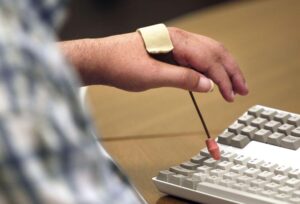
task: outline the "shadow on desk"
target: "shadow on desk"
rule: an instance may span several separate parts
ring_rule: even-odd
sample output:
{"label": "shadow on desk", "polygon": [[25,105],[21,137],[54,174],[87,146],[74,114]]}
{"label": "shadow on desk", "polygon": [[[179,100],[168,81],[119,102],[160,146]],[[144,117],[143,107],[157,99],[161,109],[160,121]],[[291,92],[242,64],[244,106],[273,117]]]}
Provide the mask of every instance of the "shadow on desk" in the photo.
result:
{"label": "shadow on desk", "polygon": [[170,196],[166,195],[166,196],[161,197],[157,200],[156,204],[170,204],[168,203],[177,204],[196,204],[196,202],[189,201],[181,198]]}

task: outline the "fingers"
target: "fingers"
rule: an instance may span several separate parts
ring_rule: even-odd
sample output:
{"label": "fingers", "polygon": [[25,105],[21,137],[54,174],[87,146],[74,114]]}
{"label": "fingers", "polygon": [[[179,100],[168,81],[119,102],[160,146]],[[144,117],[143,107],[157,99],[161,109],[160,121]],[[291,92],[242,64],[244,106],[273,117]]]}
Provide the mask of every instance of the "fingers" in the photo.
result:
{"label": "fingers", "polygon": [[180,88],[187,90],[199,92],[207,92],[212,91],[213,87],[214,86],[212,81],[203,75],[189,68],[182,67],[165,63],[163,62],[158,62],[159,66],[156,66],[155,76],[154,77],[148,76],[154,80],[154,82],[152,83],[154,87],[159,87],[164,86]]}

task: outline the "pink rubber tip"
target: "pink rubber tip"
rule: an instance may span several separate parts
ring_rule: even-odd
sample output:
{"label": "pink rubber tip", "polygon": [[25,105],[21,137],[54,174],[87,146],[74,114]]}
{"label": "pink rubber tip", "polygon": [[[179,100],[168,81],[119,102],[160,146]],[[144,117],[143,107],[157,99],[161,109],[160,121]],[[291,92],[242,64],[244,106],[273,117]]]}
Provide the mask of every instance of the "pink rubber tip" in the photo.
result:
{"label": "pink rubber tip", "polygon": [[206,145],[209,152],[212,157],[216,160],[220,160],[221,157],[220,154],[219,146],[218,145],[214,139],[207,139],[206,141]]}

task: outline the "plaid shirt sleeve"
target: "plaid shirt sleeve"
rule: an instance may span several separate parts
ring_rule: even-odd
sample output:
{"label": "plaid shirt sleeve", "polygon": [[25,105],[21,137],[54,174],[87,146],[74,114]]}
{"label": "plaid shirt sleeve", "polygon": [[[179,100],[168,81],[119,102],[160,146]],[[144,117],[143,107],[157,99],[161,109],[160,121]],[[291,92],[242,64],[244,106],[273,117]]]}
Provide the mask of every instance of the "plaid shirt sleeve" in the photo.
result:
{"label": "plaid shirt sleeve", "polygon": [[111,203],[125,203],[131,204],[144,202],[139,196],[119,169],[105,154],[104,150],[93,135],[94,130],[88,115],[83,111],[78,99],[78,89],[79,85],[76,75],[68,63],[64,60],[55,44],[56,38],[54,32],[58,27],[64,15],[65,0],[0,0],[0,203]]}

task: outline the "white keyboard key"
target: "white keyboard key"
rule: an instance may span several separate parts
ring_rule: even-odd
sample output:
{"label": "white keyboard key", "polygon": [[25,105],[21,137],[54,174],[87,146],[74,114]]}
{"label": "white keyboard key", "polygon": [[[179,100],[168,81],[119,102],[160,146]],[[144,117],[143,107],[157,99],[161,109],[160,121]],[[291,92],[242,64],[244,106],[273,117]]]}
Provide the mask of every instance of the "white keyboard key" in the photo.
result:
{"label": "white keyboard key", "polygon": [[271,180],[273,180],[271,181],[277,183],[281,185],[285,183],[288,179],[288,177],[287,176],[278,174],[279,175],[274,176]]}
{"label": "white keyboard key", "polygon": [[300,187],[300,179],[292,178],[290,179],[288,179],[285,183],[286,185],[296,188]]}
{"label": "white keyboard key", "polygon": [[221,181],[220,179],[219,185],[221,185],[225,187],[232,187],[235,183],[235,181],[230,179],[222,179]]}
{"label": "white keyboard key", "polygon": [[215,176],[211,175],[213,176],[209,176],[206,178],[206,182],[213,183],[214,184],[218,184],[220,182],[221,178],[217,176]]}
{"label": "white keyboard key", "polygon": [[300,190],[295,190],[297,191],[294,191],[292,195],[295,197],[300,197]]}
{"label": "white keyboard key", "polygon": [[270,190],[264,190],[260,192],[262,193],[261,194],[267,197],[274,197],[277,193],[277,192]]}
{"label": "white keyboard key", "polygon": [[253,139],[254,140],[265,143],[267,142],[268,136],[272,134],[270,130],[260,129],[259,131],[255,132]]}
{"label": "white keyboard key", "polygon": [[200,164],[197,164],[190,161],[187,161],[179,165],[182,167],[186,169],[192,170],[196,170],[198,166],[199,168]]}
{"label": "white keyboard key", "polygon": [[288,201],[291,203],[295,204],[299,204],[300,202],[300,197],[293,197],[295,198],[290,198]]}
{"label": "white keyboard key", "polygon": [[265,118],[269,120],[272,120],[277,113],[277,111],[272,110],[268,109],[270,110],[264,110],[260,115],[260,117]]}
{"label": "white keyboard key", "polygon": [[251,115],[245,115],[241,116],[239,119],[238,117],[238,122],[244,124],[245,126],[250,125],[251,121],[255,118]]}
{"label": "white keyboard key", "polygon": [[203,148],[200,152],[200,156],[201,155],[205,157],[210,157],[210,154],[207,148]]}
{"label": "white keyboard key", "polygon": [[250,169],[251,167],[254,168],[260,168],[261,165],[264,161],[260,159],[254,158],[255,159],[250,159],[247,164],[247,165]]}
{"label": "white keyboard key", "polygon": [[213,168],[205,165],[203,166],[198,167],[196,171],[204,174],[209,174],[211,169]]}
{"label": "white keyboard key", "polygon": [[250,183],[253,179],[254,181],[254,178],[244,175],[241,176],[237,178],[237,182],[242,183],[246,183],[244,184],[250,185]]}
{"label": "white keyboard key", "polygon": [[283,201],[288,201],[291,196],[291,195],[286,194],[282,193],[275,195],[275,198]]}
{"label": "white keyboard key", "polygon": [[280,146],[282,138],[286,136],[282,133],[281,133],[276,132],[268,136],[267,141],[267,143],[278,146]]}
{"label": "white keyboard key", "polygon": [[260,174],[258,174],[257,178],[260,179],[264,180],[269,181],[275,176],[273,172],[265,171],[261,172]]}
{"label": "white keyboard key", "polygon": [[282,123],[286,123],[288,119],[290,116],[290,114],[288,113],[280,112],[278,113],[274,116],[274,120],[278,121]]}
{"label": "white keyboard key", "polygon": [[202,165],[203,165],[203,160],[204,162],[207,158],[208,160],[208,157],[203,156],[199,154],[197,155],[196,155],[193,157],[191,159],[192,162],[195,163]]}
{"label": "white keyboard key", "polygon": [[204,182],[208,176],[208,174],[203,173],[199,172],[198,173],[194,173],[192,176],[192,178],[196,179],[194,180],[200,180],[198,181]]}
{"label": "white keyboard key", "polygon": [[257,106],[255,106],[251,107],[248,111],[248,114],[251,115],[255,116],[256,117],[260,116],[261,112],[262,112],[265,110],[261,107]]}
{"label": "white keyboard key", "polygon": [[288,194],[291,195],[293,193],[294,189],[293,187],[287,186],[283,186],[279,188],[278,191],[280,193]]}
{"label": "white keyboard key", "polygon": [[188,188],[193,189],[195,190],[197,186],[197,185],[200,181],[198,179],[191,177],[187,178],[185,178],[182,182],[182,186]]}
{"label": "white keyboard key", "polygon": [[292,168],[288,166],[282,165],[277,167],[276,167],[274,171],[276,175],[277,174],[288,175],[288,172],[292,170]]}
{"label": "white keyboard key", "polygon": [[291,135],[293,136],[300,137],[300,127],[298,127],[296,128],[291,131]]}
{"label": "white keyboard key", "polygon": [[227,160],[223,161],[222,161],[217,164],[217,168],[219,168],[227,171],[228,170],[234,165],[234,163],[229,161],[225,161]]}
{"label": "white keyboard key", "polygon": [[289,136],[282,138],[281,143],[281,145],[282,147],[294,150],[297,150],[300,146],[300,137]]}
{"label": "white keyboard key", "polygon": [[237,164],[246,165],[247,163],[250,159],[250,158],[244,155],[240,155],[235,158],[234,159],[234,163]]}
{"label": "white keyboard key", "polygon": [[235,135],[234,133],[230,132],[225,132],[221,134],[218,136],[218,143],[229,145],[231,141],[231,140]]}
{"label": "white keyboard key", "polygon": [[248,189],[249,185],[245,183],[237,183],[233,184],[232,188],[233,186],[233,188],[238,190],[245,191]]}
{"label": "white keyboard key", "polygon": [[157,179],[164,181],[167,181],[168,182],[171,175],[175,175],[175,173],[168,170],[163,170],[161,171],[160,171],[157,177]]}
{"label": "white keyboard key", "polygon": [[244,173],[246,175],[250,177],[255,178],[257,177],[260,172],[261,174],[261,170],[256,168],[251,168],[247,169]]}
{"label": "white keyboard key", "polygon": [[288,176],[291,178],[296,178],[300,179],[300,169],[294,169],[288,172]]}
{"label": "white keyboard key", "polygon": [[249,138],[253,139],[253,137],[256,131],[257,131],[259,130],[255,127],[251,126],[247,126],[245,127],[241,130],[241,134],[244,135],[248,136]]}
{"label": "white keyboard key", "polygon": [[214,176],[221,177],[227,172],[221,169],[214,169],[210,171],[210,175]]}
{"label": "white keyboard key", "polygon": [[277,121],[273,121],[273,120],[268,122],[264,125],[264,129],[265,129],[269,130],[273,132],[277,131],[278,127],[282,126],[281,125],[281,123]]}
{"label": "white keyboard key", "polygon": [[185,176],[180,174],[176,174],[174,175],[170,175],[169,182],[175,184],[175,185],[179,185],[181,186],[183,182],[183,180],[187,177]]}
{"label": "white keyboard key", "polygon": [[270,162],[265,162],[260,166],[262,167],[260,167],[262,171],[268,171],[273,172],[278,165],[279,164],[277,164]]}
{"label": "white keyboard key", "polygon": [[170,169],[170,171],[175,173],[177,174],[181,174],[187,176],[193,175],[192,174],[196,171],[186,169],[180,166],[172,166],[174,167],[170,167],[169,171]]}
{"label": "white keyboard key", "polygon": [[256,187],[264,188],[265,184],[267,184],[267,181],[265,180],[259,179],[255,179],[251,181],[250,184],[252,186],[258,186]]}
{"label": "white keyboard key", "polygon": [[240,175],[240,174],[233,172],[228,172],[224,174],[223,177],[225,179],[236,180]]}
{"label": "white keyboard key", "polygon": [[231,145],[238,148],[244,148],[250,141],[250,140],[247,136],[241,135],[238,135],[234,136],[231,140]]}
{"label": "white keyboard key", "polygon": [[264,126],[268,121],[267,119],[263,118],[258,118],[254,119],[251,123],[251,125],[260,129],[262,129]]}
{"label": "white keyboard key", "polygon": [[241,130],[242,129],[246,126],[244,125],[239,123],[235,123],[233,124],[228,127],[228,131],[233,133],[236,134],[240,134]]}
{"label": "white keyboard key", "polygon": [[216,167],[219,162],[219,161],[216,160],[212,158],[210,158],[206,160],[202,163],[205,165],[211,167]]}
{"label": "white keyboard key", "polygon": [[295,126],[288,124],[284,124],[280,126],[277,131],[286,135],[289,135],[294,128],[295,130]]}
{"label": "white keyboard key", "polygon": [[287,123],[291,124],[295,126],[300,126],[300,116],[298,115],[294,115],[296,116],[292,116],[288,119]]}
{"label": "white keyboard key", "polygon": [[255,186],[249,186],[246,190],[251,193],[258,194],[262,193],[260,192],[263,191],[263,189]]}
{"label": "white keyboard key", "polygon": [[225,152],[221,154],[221,160],[231,161],[232,162],[237,155],[236,153],[232,152]]}
{"label": "white keyboard key", "polygon": [[265,189],[268,190],[275,191],[273,192],[278,192],[278,190],[281,186],[281,185],[277,183],[271,182],[272,183],[268,183],[265,185]]}
{"label": "white keyboard key", "polygon": [[230,171],[240,174],[241,174],[248,169],[247,168],[247,167],[243,165],[237,164],[233,166],[230,168]]}

